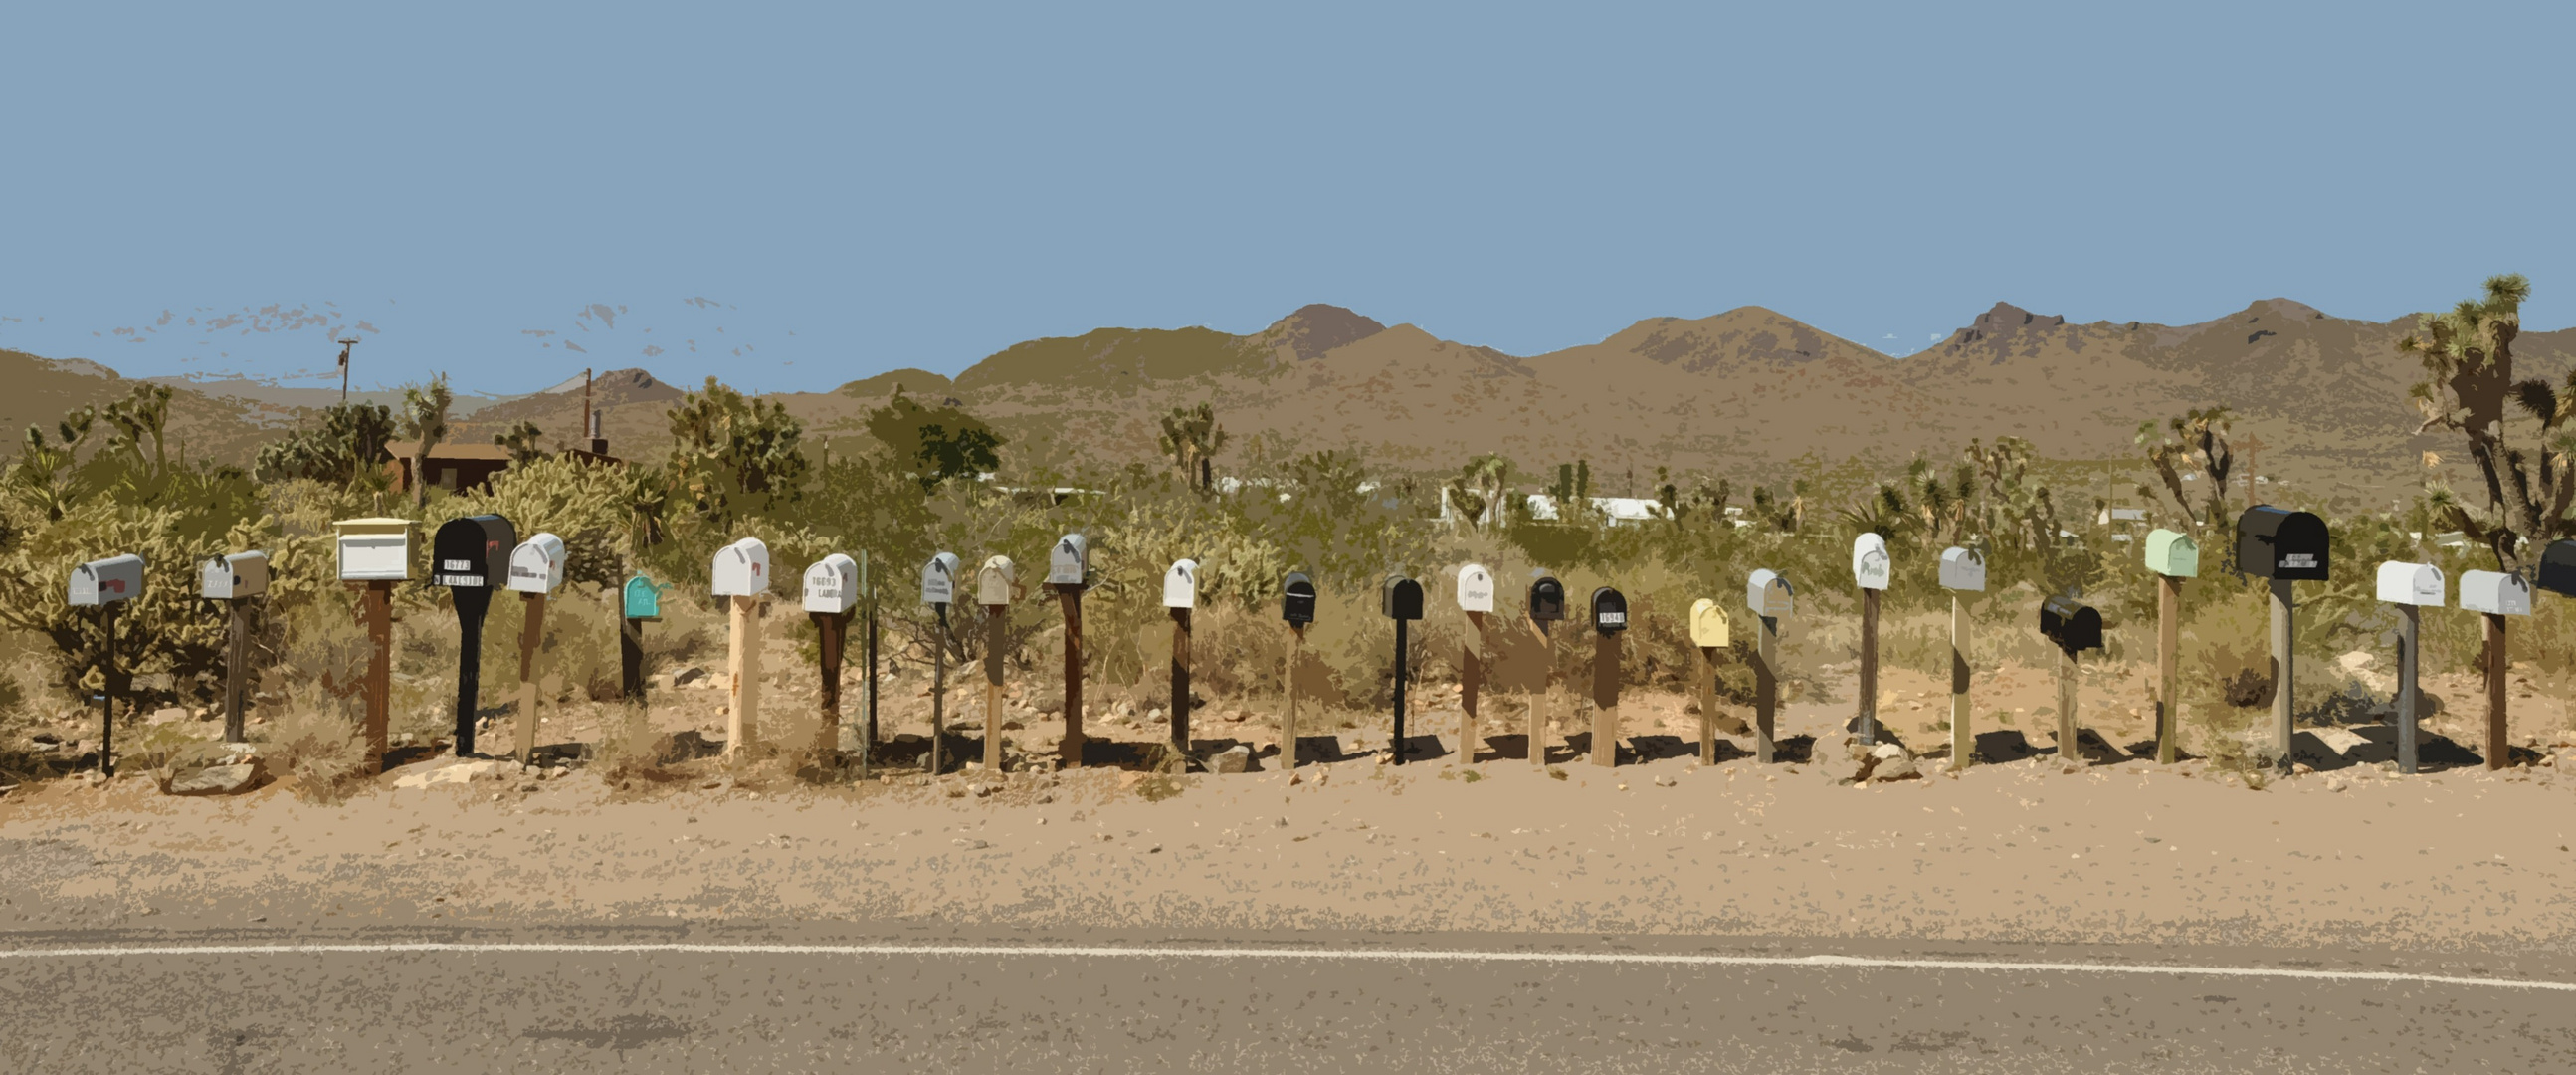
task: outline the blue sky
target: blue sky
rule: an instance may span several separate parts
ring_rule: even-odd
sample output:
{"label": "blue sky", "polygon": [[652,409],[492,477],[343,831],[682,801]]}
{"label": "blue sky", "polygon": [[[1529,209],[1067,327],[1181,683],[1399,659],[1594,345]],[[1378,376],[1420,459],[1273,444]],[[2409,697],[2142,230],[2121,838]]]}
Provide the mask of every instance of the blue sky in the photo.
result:
{"label": "blue sky", "polygon": [[822,388],[900,365],[953,372],[1014,341],[1112,325],[1253,330],[1312,300],[1523,355],[1596,340],[1638,319],[1763,305],[1896,354],[1920,349],[1999,299],[2077,320],[2203,321],[2277,294],[2357,318],[2449,305],[2493,271],[2533,276],[2532,329],[2576,323],[2576,83],[2564,66],[2571,5],[2173,4],[2135,5],[1029,5],[331,5],[251,9],[19,4],[0,14],[0,346],[106,363],[132,375],[233,372],[319,386],[339,332],[358,332],[357,382],[390,385],[445,369],[467,390],[526,392],[594,367],[642,366],[683,384],[713,374],[754,390]]}

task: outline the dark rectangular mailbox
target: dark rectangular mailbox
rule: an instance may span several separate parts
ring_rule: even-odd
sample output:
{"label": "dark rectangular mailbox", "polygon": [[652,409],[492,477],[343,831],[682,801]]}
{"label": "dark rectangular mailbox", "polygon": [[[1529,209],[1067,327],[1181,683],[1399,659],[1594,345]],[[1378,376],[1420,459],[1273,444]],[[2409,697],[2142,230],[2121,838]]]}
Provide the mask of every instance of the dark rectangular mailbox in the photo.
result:
{"label": "dark rectangular mailbox", "polygon": [[2069,597],[2058,596],[2046,599],[2041,606],[2039,624],[2042,635],[2068,653],[2103,648],[2102,622],[2098,611]]}
{"label": "dark rectangular mailbox", "polygon": [[1400,620],[1419,620],[1423,618],[1424,593],[1420,583],[1396,573],[1383,582],[1381,593],[1382,613],[1388,617]]}
{"label": "dark rectangular mailbox", "polygon": [[440,526],[433,540],[430,584],[440,586],[498,588],[506,581],[509,557],[518,544],[513,525],[499,514],[455,518]]}
{"label": "dark rectangular mailbox", "polygon": [[2324,581],[2328,579],[2328,531],[2322,520],[2314,514],[2257,504],[2241,514],[2237,527],[2237,569],[2247,575],[2289,581]]}
{"label": "dark rectangular mailbox", "polygon": [[1283,596],[1283,619],[1290,624],[1312,624],[1315,620],[1317,597],[1316,589],[1310,578],[1302,573],[1291,572],[1286,578]]}
{"label": "dark rectangular mailbox", "polygon": [[1530,585],[1528,593],[1528,615],[1531,620],[1543,622],[1562,621],[1565,617],[1565,594],[1561,582],[1552,576],[1541,575]]}
{"label": "dark rectangular mailbox", "polygon": [[1624,631],[1628,625],[1627,606],[1623,595],[1614,588],[1602,587],[1597,589],[1592,596],[1592,612],[1595,630],[1602,633],[1614,633]]}
{"label": "dark rectangular mailbox", "polygon": [[2576,596],[2576,540],[2563,539],[2551,543],[2543,552],[2537,579],[2539,589],[2567,596]]}

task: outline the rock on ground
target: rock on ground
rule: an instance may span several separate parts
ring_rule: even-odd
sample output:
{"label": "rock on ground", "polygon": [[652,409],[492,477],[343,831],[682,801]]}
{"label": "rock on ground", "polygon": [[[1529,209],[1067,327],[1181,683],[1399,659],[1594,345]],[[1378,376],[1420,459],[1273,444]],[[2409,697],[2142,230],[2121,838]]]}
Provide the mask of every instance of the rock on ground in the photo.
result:
{"label": "rock on ground", "polygon": [[1223,751],[1217,752],[1208,759],[1207,766],[1210,772],[1218,774],[1238,774],[1248,771],[1251,753],[1247,745],[1238,744]]}
{"label": "rock on ground", "polygon": [[242,763],[209,767],[177,778],[168,787],[168,794],[179,796],[205,796],[238,794],[254,789],[265,781],[264,765],[260,759],[254,757]]}

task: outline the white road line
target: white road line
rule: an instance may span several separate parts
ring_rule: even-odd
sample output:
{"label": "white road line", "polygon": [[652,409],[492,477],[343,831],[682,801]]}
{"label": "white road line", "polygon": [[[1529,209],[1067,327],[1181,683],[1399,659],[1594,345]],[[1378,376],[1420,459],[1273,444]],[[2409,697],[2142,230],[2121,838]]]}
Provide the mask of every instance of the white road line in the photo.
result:
{"label": "white road line", "polygon": [[1843,967],[1873,969],[2120,974],[2178,977],[2196,976],[2441,985],[2576,992],[2576,983],[2387,972],[2223,966],[1881,958],[1825,954],[1793,957],[1673,953],[1526,952],[1412,949],[1330,949],[1002,945],[634,943],[613,944],[537,943],[394,942],[220,945],[148,945],[104,947],[0,949],[0,958],[156,956],[445,953],[462,954],[742,954],[820,956],[951,956],[1262,959],[1277,960],[1647,965],[1731,967]]}

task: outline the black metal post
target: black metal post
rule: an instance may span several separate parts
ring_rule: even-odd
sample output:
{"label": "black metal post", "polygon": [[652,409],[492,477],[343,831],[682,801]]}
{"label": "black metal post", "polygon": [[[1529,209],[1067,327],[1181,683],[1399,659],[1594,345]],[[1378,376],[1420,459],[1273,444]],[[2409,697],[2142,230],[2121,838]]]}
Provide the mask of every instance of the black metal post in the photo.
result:
{"label": "black metal post", "polygon": [[2398,692],[2396,702],[2398,757],[2401,774],[2415,774],[2418,770],[2417,720],[2419,697],[2418,679],[2420,611],[2415,605],[2400,606],[2401,620],[2398,633]]}
{"label": "black metal post", "polygon": [[1395,650],[1393,716],[1391,748],[1394,764],[1401,765],[1405,763],[1404,749],[1408,643],[1408,621],[1398,618],[1395,622],[1396,639]]}
{"label": "black metal post", "polygon": [[450,590],[460,622],[460,664],[453,744],[455,757],[463,758],[475,754],[476,714],[479,693],[479,666],[482,631],[491,598],[489,587],[459,587]]}
{"label": "black metal post", "polygon": [[103,777],[114,777],[113,719],[120,686],[115,657],[116,632],[115,627],[120,604],[112,603],[102,606],[101,616],[105,638],[102,656],[103,703],[102,733],[100,749],[100,767]]}
{"label": "black metal post", "polygon": [[945,656],[949,637],[948,604],[941,603],[934,606],[938,616],[939,632],[934,648],[933,730],[928,757],[928,771],[933,775],[940,773],[942,756],[941,743],[944,736],[944,710]]}

